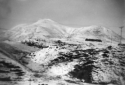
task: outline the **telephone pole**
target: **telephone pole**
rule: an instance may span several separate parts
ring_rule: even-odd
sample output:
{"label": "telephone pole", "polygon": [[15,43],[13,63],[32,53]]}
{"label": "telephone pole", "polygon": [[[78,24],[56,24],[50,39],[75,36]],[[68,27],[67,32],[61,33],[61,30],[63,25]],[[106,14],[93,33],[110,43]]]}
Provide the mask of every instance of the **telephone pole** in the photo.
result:
{"label": "telephone pole", "polygon": [[121,35],[120,40],[120,44],[122,44],[122,29],[125,27],[123,26],[120,27],[121,31]]}

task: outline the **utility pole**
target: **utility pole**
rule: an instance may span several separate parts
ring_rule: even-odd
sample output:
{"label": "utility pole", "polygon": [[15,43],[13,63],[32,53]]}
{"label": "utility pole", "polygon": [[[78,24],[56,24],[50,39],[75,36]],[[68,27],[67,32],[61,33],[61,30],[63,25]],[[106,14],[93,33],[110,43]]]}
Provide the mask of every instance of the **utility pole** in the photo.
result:
{"label": "utility pole", "polygon": [[120,44],[122,44],[122,30],[124,27],[125,26],[121,26],[120,29],[121,29],[121,33]]}

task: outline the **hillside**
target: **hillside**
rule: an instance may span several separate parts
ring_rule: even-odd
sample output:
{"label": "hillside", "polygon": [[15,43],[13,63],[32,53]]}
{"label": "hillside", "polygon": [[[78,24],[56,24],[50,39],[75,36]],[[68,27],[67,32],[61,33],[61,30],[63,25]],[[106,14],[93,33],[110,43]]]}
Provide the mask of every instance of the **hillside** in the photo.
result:
{"label": "hillside", "polygon": [[91,26],[78,28],[74,28],[62,25],[49,19],[43,19],[31,24],[22,24],[14,27],[6,32],[4,37],[8,39],[1,42],[0,43],[0,79],[0,84],[7,85],[125,85],[125,48],[121,48],[116,44],[119,43],[120,36],[111,30],[105,27],[99,26]]}
{"label": "hillside", "polygon": [[[104,41],[112,41],[110,40],[114,41],[119,42],[121,38],[121,36],[120,36],[110,29],[102,26],[90,26],[86,27],[83,27],[77,30],[77,31],[74,35],[78,34],[76,35],[80,36],[84,38],[87,38],[100,39]],[[123,39],[125,40],[124,37]]]}
{"label": "hillside", "polygon": [[[39,48],[39,50],[29,52],[23,51],[17,46],[12,45],[10,42],[5,43],[0,43],[0,65],[3,67],[0,70],[3,76],[0,77],[2,79],[0,83],[4,81],[5,85],[13,85],[13,81],[14,82],[18,83],[14,85],[28,85],[31,79],[32,84],[35,85],[41,84],[52,85],[103,85],[123,85],[125,84],[124,80],[125,76],[125,63],[124,58],[125,51],[118,47],[110,47],[112,46],[100,48],[99,47],[85,44],[70,44],[65,42],[57,41],[56,40],[55,45],[50,45],[47,47],[43,48],[43,47]],[[11,81],[12,84],[8,84],[6,83],[10,81]],[[12,80],[5,80],[9,78]],[[18,76],[18,72],[20,76]]]}

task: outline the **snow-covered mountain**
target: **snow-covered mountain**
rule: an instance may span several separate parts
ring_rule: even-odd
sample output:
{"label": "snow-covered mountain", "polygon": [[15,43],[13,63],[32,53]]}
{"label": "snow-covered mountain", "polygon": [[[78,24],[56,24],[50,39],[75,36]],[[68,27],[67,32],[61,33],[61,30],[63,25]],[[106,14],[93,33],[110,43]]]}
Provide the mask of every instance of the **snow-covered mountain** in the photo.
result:
{"label": "snow-covered mountain", "polygon": [[[3,79],[9,78],[11,80],[21,80],[19,81],[13,81],[12,84],[6,84],[6,82],[3,82],[7,85],[42,85],[95,85],[125,85],[125,63],[124,56],[125,52],[124,48],[121,48],[118,46],[113,45],[114,43],[105,44],[105,40],[106,41],[118,41],[121,37],[117,34],[111,30],[105,27],[99,26],[92,26],[77,28],[70,27],[59,24],[49,19],[43,19],[31,24],[23,24],[16,26],[5,33],[5,37],[7,37],[10,39],[0,43],[0,68],[1,74],[0,80]],[[104,42],[101,43],[85,42],[84,43],[85,39],[100,39]],[[16,74],[21,72],[23,74],[20,76]],[[11,76],[11,75],[15,75],[16,76]],[[0,83],[1,85],[1,80]],[[13,84],[16,83],[18,84]]]}
{"label": "snow-covered mountain", "polygon": [[37,39],[56,39],[54,38],[58,39],[62,39],[73,40],[82,41],[86,39],[86,38],[97,39],[101,39],[103,41],[115,41],[119,42],[121,37],[113,31],[112,30],[105,27],[99,26],[92,26],[77,28],[70,27],[62,25],[56,22],[49,19],[41,19],[34,23],[30,24],[23,24],[16,26],[13,28],[7,31],[7,33],[5,35],[11,40],[21,41],[24,40],[36,38]]}
{"label": "snow-covered mountain", "polygon": [[110,29],[105,27],[99,26],[89,26],[87,27],[83,27],[78,29],[75,35],[77,39],[77,37],[85,38],[96,39],[101,39],[103,41],[112,41],[110,40],[114,41],[119,42],[121,38],[122,37]]}

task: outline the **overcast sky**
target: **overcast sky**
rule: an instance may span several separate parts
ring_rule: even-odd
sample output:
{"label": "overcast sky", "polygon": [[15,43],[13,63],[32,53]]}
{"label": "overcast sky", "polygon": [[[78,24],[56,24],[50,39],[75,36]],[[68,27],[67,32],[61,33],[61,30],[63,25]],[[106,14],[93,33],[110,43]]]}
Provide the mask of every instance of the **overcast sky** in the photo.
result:
{"label": "overcast sky", "polygon": [[[125,0],[0,0],[0,27],[8,29],[13,27],[16,25],[24,23],[32,23],[40,19],[45,19],[45,18],[54,20],[55,21],[64,25],[75,27],[82,27],[92,25],[99,25],[107,27],[113,30],[117,33],[120,33],[119,27],[125,24],[125,19],[124,21],[125,15],[125,8],[124,3]],[[125,27],[123,31],[124,37],[125,35]]]}

